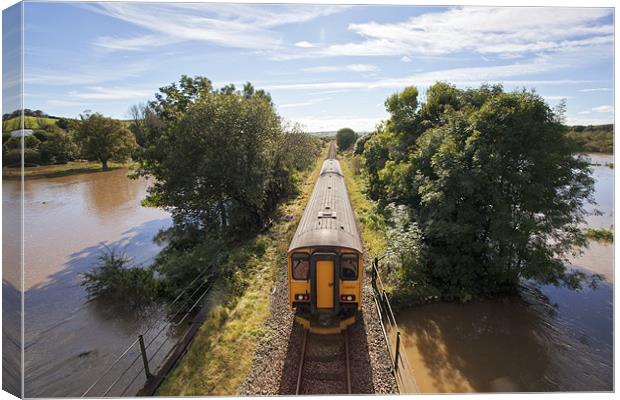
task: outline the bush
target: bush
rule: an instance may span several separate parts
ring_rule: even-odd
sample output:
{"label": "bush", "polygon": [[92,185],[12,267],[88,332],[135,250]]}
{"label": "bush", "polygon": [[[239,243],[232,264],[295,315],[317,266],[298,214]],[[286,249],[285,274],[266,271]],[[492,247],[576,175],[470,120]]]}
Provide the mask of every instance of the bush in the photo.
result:
{"label": "bush", "polygon": [[36,166],[41,164],[41,159],[39,151],[35,149],[27,148],[25,149],[24,150],[24,166]]}
{"label": "bush", "polygon": [[134,307],[147,304],[156,299],[159,293],[159,286],[158,281],[154,276],[152,268],[140,268],[132,265],[133,260],[124,253],[106,246],[100,253],[97,263],[90,272],[84,273],[81,285],[86,287],[89,299],[102,298],[113,300],[124,300]]}
{"label": "bush", "polygon": [[74,160],[78,153],[78,149],[71,135],[62,131],[58,132],[52,132],[47,134],[47,139],[39,146],[42,163],[65,163],[69,161]]}
{"label": "bush", "polygon": [[3,164],[4,166],[15,167],[19,167],[21,164],[22,159],[21,150],[19,149],[11,149],[6,152],[3,157]]}

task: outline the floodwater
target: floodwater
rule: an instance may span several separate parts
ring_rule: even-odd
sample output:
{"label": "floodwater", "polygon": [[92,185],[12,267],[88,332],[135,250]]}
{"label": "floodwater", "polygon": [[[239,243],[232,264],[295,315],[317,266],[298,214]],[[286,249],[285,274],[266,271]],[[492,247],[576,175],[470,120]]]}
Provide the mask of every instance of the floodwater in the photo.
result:
{"label": "floodwater", "polygon": [[[596,289],[587,287],[580,291],[546,285],[526,284],[520,296],[465,304],[436,303],[398,311],[396,317],[400,326],[402,342],[420,390],[425,393],[464,392],[613,391],[613,244],[591,243],[581,256],[570,259],[571,266],[586,272],[603,274],[604,280]],[[613,225],[613,169],[603,164],[613,163],[613,155],[590,154],[593,163],[604,165],[593,166],[596,205],[588,207],[590,211],[597,209],[602,215],[589,216],[587,223],[589,227],[610,229]]]}
{"label": "floodwater", "polygon": [[[146,196],[147,180],[129,180],[126,170],[119,170],[46,179],[30,179],[25,181],[24,202],[24,267],[25,313],[24,317],[25,345],[25,397],[80,396],[118,355],[135,340],[138,333],[161,315],[156,311],[140,317],[122,304],[107,304],[97,301],[87,302],[80,274],[91,269],[104,246],[125,251],[137,265],[148,265],[161,249],[161,245],[154,242],[153,238],[161,229],[171,226],[170,215],[162,210],[142,207],[139,201]],[[19,210],[20,194],[20,181],[3,180],[4,233],[19,232],[19,216],[11,215],[11,210]],[[13,242],[3,254],[3,265],[8,266],[19,266],[17,242]],[[5,289],[10,283],[5,279]]]}

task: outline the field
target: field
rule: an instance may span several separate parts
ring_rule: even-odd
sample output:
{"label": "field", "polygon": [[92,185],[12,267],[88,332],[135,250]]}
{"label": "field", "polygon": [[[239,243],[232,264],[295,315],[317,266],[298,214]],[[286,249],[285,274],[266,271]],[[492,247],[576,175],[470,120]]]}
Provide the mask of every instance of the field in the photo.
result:
{"label": "field", "polygon": [[[46,117],[41,117],[25,116],[25,129],[36,129],[48,124],[54,124],[58,119]],[[15,130],[20,129],[20,118],[16,117],[4,121],[2,126],[3,132],[10,132]]]}

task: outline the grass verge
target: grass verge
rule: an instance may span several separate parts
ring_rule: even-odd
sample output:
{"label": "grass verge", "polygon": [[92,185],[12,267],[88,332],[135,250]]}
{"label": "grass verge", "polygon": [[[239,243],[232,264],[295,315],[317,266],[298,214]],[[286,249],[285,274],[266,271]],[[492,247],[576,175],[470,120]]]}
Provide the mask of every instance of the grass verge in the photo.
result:
{"label": "grass verge", "polygon": [[[234,285],[243,289],[237,290],[222,282],[217,291],[219,298],[210,308],[210,314],[192,341],[186,354],[158,390],[157,395],[168,396],[190,396],[235,395],[249,372],[257,344],[266,339],[265,323],[269,315],[269,297],[279,269],[286,261],[286,253],[291,239],[308,200],[326,154],[327,146],[313,169],[301,178],[299,196],[279,206],[274,223],[268,230],[236,249],[234,253],[243,254],[250,253],[249,260],[239,271],[234,280]],[[257,253],[256,248],[265,249]]]}
{"label": "grass verge", "polygon": [[[30,179],[49,178],[88,173],[101,172],[101,163],[88,161],[77,161],[64,164],[47,165],[32,167],[25,167],[23,171],[24,177]],[[22,169],[18,167],[2,167],[2,177],[8,179],[19,179],[22,174]],[[131,164],[127,164],[112,162],[108,163],[110,170],[121,168],[129,168]]]}
{"label": "grass verge", "polygon": [[386,252],[387,248],[386,226],[384,220],[377,211],[376,206],[365,194],[365,183],[360,171],[360,162],[359,157],[354,155],[350,151],[340,155],[340,162],[344,175],[351,203],[360,226],[366,254],[371,258],[380,257]]}

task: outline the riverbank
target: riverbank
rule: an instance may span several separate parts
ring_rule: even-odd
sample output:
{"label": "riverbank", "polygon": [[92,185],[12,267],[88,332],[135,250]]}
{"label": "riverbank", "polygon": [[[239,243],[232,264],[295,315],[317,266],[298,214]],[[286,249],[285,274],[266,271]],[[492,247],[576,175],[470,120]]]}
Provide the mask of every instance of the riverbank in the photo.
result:
{"label": "riverbank", "polygon": [[300,194],[294,199],[280,205],[275,215],[273,224],[268,230],[242,246],[240,252],[255,247],[258,242],[264,250],[261,254],[252,255],[251,260],[239,274],[245,288],[241,293],[236,295],[230,290],[223,289],[219,298],[218,305],[214,306],[207,319],[194,338],[186,354],[158,390],[157,395],[189,396],[234,395],[238,393],[251,367],[256,348],[262,344],[271,341],[271,336],[264,326],[270,314],[270,294],[277,289],[274,285],[286,259],[287,248],[319,172],[328,147],[326,147],[313,168],[302,177],[299,190]]}
{"label": "riverbank", "polygon": [[[100,162],[86,161],[77,161],[64,164],[47,165],[32,167],[25,167],[23,170],[24,177],[30,179],[37,179],[50,178],[89,173],[102,172],[102,167]],[[16,167],[2,167],[2,177],[5,179],[20,179],[22,175],[22,168]],[[132,166],[132,163],[123,163],[109,162],[109,170],[113,170],[123,168],[128,168]]]}

